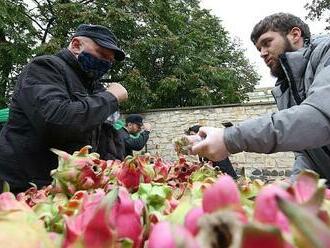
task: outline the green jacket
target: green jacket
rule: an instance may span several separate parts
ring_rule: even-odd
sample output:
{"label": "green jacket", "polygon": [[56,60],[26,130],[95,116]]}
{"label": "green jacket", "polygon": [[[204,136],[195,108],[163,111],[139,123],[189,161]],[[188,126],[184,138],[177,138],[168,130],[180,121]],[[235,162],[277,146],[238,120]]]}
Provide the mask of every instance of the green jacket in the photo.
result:
{"label": "green jacket", "polygon": [[7,121],[8,119],[9,112],[9,108],[3,108],[5,109],[0,109],[0,123],[3,123]]}

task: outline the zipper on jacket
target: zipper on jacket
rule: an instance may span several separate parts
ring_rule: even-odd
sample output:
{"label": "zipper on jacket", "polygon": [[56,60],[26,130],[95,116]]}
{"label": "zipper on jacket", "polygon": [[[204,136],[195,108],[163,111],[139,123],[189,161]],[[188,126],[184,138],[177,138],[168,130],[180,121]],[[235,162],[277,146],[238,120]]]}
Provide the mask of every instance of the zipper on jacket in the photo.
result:
{"label": "zipper on jacket", "polygon": [[284,54],[279,57],[279,58],[281,65],[287,78],[289,86],[292,92],[292,93],[297,105],[300,105],[303,100],[301,98],[298,93],[291,69],[290,68],[288,63],[287,60],[286,56]]}
{"label": "zipper on jacket", "polygon": [[[298,93],[295,82],[293,78],[292,72],[290,68],[288,62],[287,64],[287,59],[285,55],[281,55],[283,56],[280,56],[280,62],[283,69],[287,78],[290,89],[291,88],[293,96],[298,106],[299,105],[300,105],[303,100],[301,98]],[[330,151],[327,146],[323,146],[322,149],[330,158]],[[306,153],[308,154],[307,151]],[[311,157],[310,155],[309,157]]]}

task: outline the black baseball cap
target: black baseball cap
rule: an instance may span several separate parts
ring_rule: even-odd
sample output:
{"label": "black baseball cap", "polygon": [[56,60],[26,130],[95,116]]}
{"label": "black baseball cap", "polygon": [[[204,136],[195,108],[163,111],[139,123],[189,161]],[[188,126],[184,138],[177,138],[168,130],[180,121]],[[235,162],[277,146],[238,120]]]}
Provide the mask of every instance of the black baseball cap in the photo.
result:
{"label": "black baseball cap", "polygon": [[111,31],[111,30],[106,27],[99,25],[85,24],[81,24],[77,29],[72,38],[79,36],[83,36],[87,37],[91,39],[100,46],[109,49],[114,50],[115,54],[115,60],[119,61],[123,61],[125,58],[125,54],[122,49],[121,50],[118,46],[118,41],[116,37]]}
{"label": "black baseball cap", "polygon": [[131,114],[127,116],[126,120],[126,124],[130,123],[134,123],[141,126],[143,125],[143,117],[141,115],[137,114]]}
{"label": "black baseball cap", "polygon": [[201,126],[202,125],[193,125],[195,126],[190,126],[192,127],[188,128],[188,133],[192,132],[197,133],[198,133]]}

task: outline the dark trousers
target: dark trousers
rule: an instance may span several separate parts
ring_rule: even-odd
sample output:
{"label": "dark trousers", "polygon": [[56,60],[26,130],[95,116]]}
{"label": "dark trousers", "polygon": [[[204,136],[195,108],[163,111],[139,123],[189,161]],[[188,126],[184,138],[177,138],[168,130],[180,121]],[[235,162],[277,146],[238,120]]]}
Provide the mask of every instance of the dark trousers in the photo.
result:
{"label": "dark trousers", "polygon": [[234,178],[232,179],[237,179],[238,177],[235,170],[234,169],[229,158],[227,158],[221,161],[212,162],[214,168],[215,166],[219,167],[219,168],[222,172],[227,174]]}

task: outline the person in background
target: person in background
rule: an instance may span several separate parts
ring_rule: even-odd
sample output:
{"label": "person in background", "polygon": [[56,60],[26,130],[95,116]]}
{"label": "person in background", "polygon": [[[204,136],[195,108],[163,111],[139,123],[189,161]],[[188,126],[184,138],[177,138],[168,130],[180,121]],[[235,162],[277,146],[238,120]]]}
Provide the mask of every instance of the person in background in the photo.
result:
{"label": "person in background", "polygon": [[133,156],[133,151],[140,151],[146,144],[149,138],[149,135],[151,131],[151,125],[148,123],[143,123],[143,118],[141,115],[137,114],[132,114],[128,115],[125,121],[125,126],[122,128],[118,130],[120,139],[124,142],[125,146],[125,152],[124,157],[128,156],[129,155]]}
{"label": "person in background", "polygon": [[[237,179],[238,177],[236,171],[235,171],[229,158],[228,157],[220,161],[212,161],[212,166],[216,168],[219,168],[221,172],[225,173],[229,175],[234,179]],[[196,135],[201,127],[201,125],[196,125],[189,127],[187,131],[184,133],[187,135]],[[208,159],[204,157],[201,157],[199,158],[201,162],[208,162]]]}
{"label": "person in background", "polygon": [[96,152],[99,141],[101,126],[110,115],[118,110],[119,104],[129,98],[126,89],[118,83],[112,83],[106,89],[100,84],[99,79],[110,70],[113,64],[125,60],[125,54],[118,46],[116,36],[106,27],[98,25],[82,24],[77,29],[71,39],[69,46],[55,55],[47,55],[37,57],[27,64],[19,76],[11,101],[8,121],[3,128],[0,134],[0,176],[1,180],[8,182],[12,192],[17,193],[25,190],[30,187],[32,183],[40,187],[51,184],[50,171],[58,167],[58,158],[49,148],[55,148],[71,153],[80,149],[86,145],[91,145]]}
{"label": "person in background", "polygon": [[5,109],[0,109],[0,132],[1,130],[7,121],[8,120],[9,110],[8,108],[3,108]]}
{"label": "person in background", "polygon": [[311,38],[311,34],[308,25],[298,17],[288,13],[277,13],[266,17],[256,24],[251,34],[251,39],[273,76],[278,79],[272,92],[279,110],[280,111],[244,121],[234,126],[226,128],[202,127],[197,135],[205,138],[200,142],[192,145],[192,153],[207,157],[212,160],[223,159],[229,155],[244,151],[270,154],[278,152],[294,151],[296,156],[293,168],[292,182],[297,174],[306,169],[312,170],[319,174],[321,178],[326,179],[330,187],[330,63],[330,35]]}
{"label": "person in background", "polygon": [[115,112],[107,118],[107,119],[102,125],[99,142],[98,146],[97,153],[99,153],[101,159],[106,160],[118,160],[123,161],[125,157],[125,144],[121,137],[120,138],[120,133],[118,130],[123,127],[122,126],[118,127],[118,123],[121,121],[119,118],[120,115],[119,112]]}

